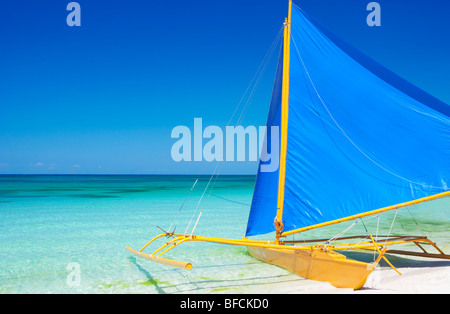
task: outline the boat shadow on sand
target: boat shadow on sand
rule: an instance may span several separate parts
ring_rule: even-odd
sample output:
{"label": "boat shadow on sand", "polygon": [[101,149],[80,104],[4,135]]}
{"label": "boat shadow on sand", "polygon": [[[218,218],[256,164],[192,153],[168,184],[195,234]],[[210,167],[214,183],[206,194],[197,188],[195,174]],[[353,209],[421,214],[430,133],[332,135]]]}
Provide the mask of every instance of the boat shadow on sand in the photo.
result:
{"label": "boat shadow on sand", "polygon": [[[215,278],[193,277],[186,272],[181,270],[175,269],[170,270],[171,272],[175,272],[184,278],[184,282],[179,282],[176,284],[172,284],[169,282],[161,282],[152,275],[144,266],[140,265],[134,257],[130,257],[129,260],[146,278],[148,283],[151,283],[157,294],[190,293],[220,293],[233,292],[244,287],[249,288],[253,286],[260,286],[283,283],[287,284],[300,281],[308,280],[293,274],[289,274],[270,276],[244,276],[241,278],[233,278],[223,279],[219,277]],[[199,266],[198,269],[207,268],[209,272],[215,268],[248,266],[250,264],[248,263],[239,263],[235,264]],[[259,264],[262,262],[256,261],[254,264]]]}

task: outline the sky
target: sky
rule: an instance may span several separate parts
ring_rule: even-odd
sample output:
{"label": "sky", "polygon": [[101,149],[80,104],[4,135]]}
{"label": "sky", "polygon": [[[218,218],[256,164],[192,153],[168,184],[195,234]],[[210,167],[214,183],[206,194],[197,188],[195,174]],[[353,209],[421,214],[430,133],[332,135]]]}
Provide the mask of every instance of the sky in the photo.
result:
{"label": "sky", "polygon": [[[288,0],[171,1],[136,0],[124,1],[77,1],[81,9],[81,26],[68,27],[66,6],[70,1],[38,0],[29,2],[13,1],[2,3],[0,14],[0,174],[207,174],[215,170],[216,162],[175,162],[171,156],[171,147],[177,140],[170,137],[174,127],[182,125],[193,130],[194,118],[202,118],[203,126],[216,125],[224,129],[279,32],[287,14]],[[293,2],[344,40],[400,76],[450,105],[450,37],[449,2],[416,0],[377,1],[381,7],[381,27],[369,27],[366,22],[368,0],[299,0]],[[244,126],[262,126],[266,122],[279,48],[276,48],[240,122]],[[221,174],[256,174],[257,162],[223,162]]]}

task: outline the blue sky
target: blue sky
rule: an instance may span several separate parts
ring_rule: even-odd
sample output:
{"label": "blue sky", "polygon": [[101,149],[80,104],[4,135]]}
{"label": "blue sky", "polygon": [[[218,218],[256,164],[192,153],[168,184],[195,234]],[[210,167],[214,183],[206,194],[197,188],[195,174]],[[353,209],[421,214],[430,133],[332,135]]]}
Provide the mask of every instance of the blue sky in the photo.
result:
{"label": "blue sky", "polygon": [[[68,1],[40,0],[27,3],[12,1],[3,4],[0,13],[0,174],[170,174],[208,173],[216,164],[173,162],[170,153],[175,140],[170,138],[171,130],[177,125],[192,127],[194,118],[201,117],[204,125],[225,126],[279,30],[287,13],[287,0],[172,1],[78,1],[81,7],[81,27],[69,27],[66,23]],[[450,104],[450,37],[449,2],[412,0],[380,1],[382,27],[368,27],[366,23],[368,0],[302,0],[293,2],[352,45],[412,83],[445,102]],[[243,126],[265,124],[272,86],[276,60],[275,54],[264,75],[242,122]],[[256,172],[257,162],[225,163],[222,173],[251,174]]]}

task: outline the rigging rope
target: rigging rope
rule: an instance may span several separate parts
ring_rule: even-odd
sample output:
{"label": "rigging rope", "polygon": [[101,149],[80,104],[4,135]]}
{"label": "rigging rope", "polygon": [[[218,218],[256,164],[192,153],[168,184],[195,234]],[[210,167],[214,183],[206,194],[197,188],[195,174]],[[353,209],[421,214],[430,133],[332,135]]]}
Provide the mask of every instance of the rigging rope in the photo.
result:
{"label": "rigging rope", "polygon": [[217,198],[219,198],[227,201],[230,202],[238,204],[249,207],[252,205],[244,203],[243,203],[236,201],[232,200],[219,196],[215,194],[210,194],[213,196]]}
{"label": "rigging rope", "polygon": [[[206,187],[205,188],[198,202],[194,212],[192,216],[190,221],[189,222],[188,226],[186,227],[185,234],[187,234],[187,230],[188,230],[193,218],[195,215],[199,206],[210,183],[213,177],[214,176],[211,176]],[[215,173],[216,170],[219,164],[220,163],[218,163],[213,173]],[[200,214],[201,216],[201,213]]]}
{"label": "rigging rope", "polygon": [[188,194],[184,200],[178,211],[172,221],[172,222],[167,230],[170,232],[171,229],[176,219],[181,211],[181,210],[184,206],[190,195],[197,183],[199,179],[198,177],[195,181]]}
{"label": "rigging rope", "polygon": [[[268,51],[264,57],[251,81],[235,109],[226,126],[229,126],[251,87],[253,84],[253,87],[250,93],[238,119],[235,125],[239,125],[241,123],[247,109],[253,98],[255,90],[259,85],[261,79],[266,70],[274,52],[277,45],[281,37],[283,27],[281,27],[271,45]],[[220,161],[219,160],[206,186],[203,191],[187,227],[186,226],[185,234],[187,234],[190,226],[202,200],[205,194],[209,187],[214,176],[216,177],[210,190],[206,201],[208,200],[214,187],[221,170],[222,166],[221,164],[219,168]],[[190,234],[192,235],[196,227],[203,212],[202,208]],[[196,181],[199,179],[199,175]],[[247,204],[244,205],[248,206]]]}
{"label": "rigging rope", "polygon": [[[261,64],[258,69],[257,73],[261,69],[257,79],[247,100],[235,125],[236,126],[240,124],[242,120],[245,115],[246,110],[249,104],[253,98],[254,92],[259,84],[261,78],[265,72],[277,45],[282,33],[283,27],[281,27],[276,37],[272,43]],[[205,188],[205,192],[208,188],[212,178],[216,176],[213,185],[210,190],[207,199],[208,200],[214,187],[218,177],[222,168],[223,163],[219,161],[215,168],[207,185]],[[203,208],[200,212],[196,222],[191,233],[191,237],[195,230],[202,214],[204,209]],[[228,126],[230,124],[233,117],[237,110],[236,109],[232,116],[227,125]],[[217,168],[220,165],[219,169],[216,175],[216,172]],[[256,76],[256,73],[252,80],[253,81]],[[247,92],[249,88],[245,91]],[[242,101],[244,97],[240,100]]]}

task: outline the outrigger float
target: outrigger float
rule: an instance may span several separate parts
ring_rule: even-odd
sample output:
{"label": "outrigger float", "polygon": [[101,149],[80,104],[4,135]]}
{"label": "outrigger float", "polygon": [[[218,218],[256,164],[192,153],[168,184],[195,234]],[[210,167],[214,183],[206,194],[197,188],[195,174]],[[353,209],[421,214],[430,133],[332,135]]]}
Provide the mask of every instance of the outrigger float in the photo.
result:
{"label": "outrigger float", "polygon": [[[346,44],[320,25],[289,1],[289,13],[284,25],[283,52],[279,59],[267,124],[266,140],[270,143],[271,127],[280,127],[278,144],[280,159],[278,170],[271,172],[258,171],[246,235],[243,239],[227,239],[170,232],[164,232],[156,236],[138,251],[126,246],[131,253],[153,262],[188,270],[194,266],[190,263],[164,258],[163,255],[185,242],[199,241],[247,247],[250,254],[257,259],[285,268],[305,278],[330,283],[336,287],[361,289],[381,258],[400,274],[385,254],[394,254],[443,259],[450,259],[437,245],[425,236],[367,235],[323,239],[288,241],[287,236],[349,221],[357,221],[367,217],[450,196],[450,106],[425,93]],[[379,253],[372,264],[351,259],[339,252],[365,250]],[[149,254],[142,251],[162,237],[169,238],[164,244]],[[250,239],[251,236],[267,234],[275,231],[275,239],[267,241]],[[416,244],[418,251],[394,250],[400,244]]]}

